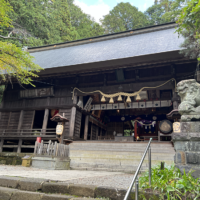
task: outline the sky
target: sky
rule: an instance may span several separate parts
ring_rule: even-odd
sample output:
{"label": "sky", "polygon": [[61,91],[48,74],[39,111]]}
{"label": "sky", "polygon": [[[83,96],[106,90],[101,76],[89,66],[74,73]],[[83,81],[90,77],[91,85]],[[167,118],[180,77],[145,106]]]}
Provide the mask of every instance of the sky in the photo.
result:
{"label": "sky", "polygon": [[147,8],[154,4],[154,0],[74,0],[74,3],[80,7],[83,11],[85,13],[89,14],[94,18],[96,22],[100,22],[99,21],[103,16],[108,14],[110,10],[112,10],[118,3],[123,2],[128,2],[132,4],[133,6],[137,7],[140,11],[144,12]]}

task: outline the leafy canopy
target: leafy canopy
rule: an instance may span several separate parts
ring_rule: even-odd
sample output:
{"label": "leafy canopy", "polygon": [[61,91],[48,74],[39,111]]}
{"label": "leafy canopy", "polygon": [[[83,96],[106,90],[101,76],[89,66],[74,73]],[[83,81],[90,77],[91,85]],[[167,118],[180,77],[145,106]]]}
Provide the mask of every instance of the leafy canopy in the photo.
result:
{"label": "leafy canopy", "polygon": [[115,33],[130,30],[139,28],[148,25],[148,22],[146,16],[135,7],[133,6],[129,3],[119,3],[110,11],[108,15],[105,15],[101,21],[102,23],[103,28],[105,29],[105,33]]}
{"label": "leafy canopy", "polygon": [[[30,56],[28,52],[24,51],[20,48],[13,44],[8,41],[1,41],[0,39],[0,83],[3,84],[8,81],[12,82],[13,78],[21,84],[31,84],[32,79],[30,78],[32,77],[36,77],[38,76],[34,73],[39,71],[43,68],[41,68],[33,62],[33,57]],[[6,1],[2,0],[0,0],[1,6],[0,11],[2,12],[0,13],[1,19],[0,30],[3,30],[3,28],[8,27],[12,27],[11,20],[8,16],[8,12],[11,12],[12,10],[11,6]],[[6,39],[9,40],[9,37]]]}
{"label": "leafy canopy", "polygon": [[185,41],[182,45],[183,48],[182,53],[184,53],[187,57],[194,58],[198,58],[199,61],[200,59],[200,17],[199,19],[200,13],[200,1],[198,0],[190,0],[192,1],[188,1],[185,7],[183,7],[182,12],[181,12],[177,22],[179,25],[177,31],[178,33],[183,35],[185,37]]}

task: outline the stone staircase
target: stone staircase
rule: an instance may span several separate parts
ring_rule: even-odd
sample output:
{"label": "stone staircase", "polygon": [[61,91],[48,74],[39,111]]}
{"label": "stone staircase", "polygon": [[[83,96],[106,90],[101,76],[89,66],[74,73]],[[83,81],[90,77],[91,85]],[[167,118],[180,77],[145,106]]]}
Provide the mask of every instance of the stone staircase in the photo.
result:
{"label": "stone staircase", "polygon": [[[147,145],[147,142],[134,142],[130,143],[97,141],[91,141],[79,142],[77,141],[70,144],[70,157],[71,161],[70,164],[70,168],[76,170],[85,170],[106,171],[123,172],[130,173],[134,173],[137,168]],[[171,142],[152,142],[151,146],[151,150],[152,166],[161,163],[159,162],[164,162],[169,165],[174,164],[174,158],[175,152]],[[148,158],[147,155],[142,166],[141,171],[145,171],[148,167]]]}

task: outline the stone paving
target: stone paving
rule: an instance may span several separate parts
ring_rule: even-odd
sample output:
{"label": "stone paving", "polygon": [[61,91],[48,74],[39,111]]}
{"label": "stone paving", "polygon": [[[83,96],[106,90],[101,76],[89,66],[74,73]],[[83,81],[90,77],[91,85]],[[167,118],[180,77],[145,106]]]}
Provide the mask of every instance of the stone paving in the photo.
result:
{"label": "stone paving", "polygon": [[30,167],[28,168],[20,166],[2,165],[0,165],[0,175],[6,175],[6,176],[34,178],[49,179],[49,180],[67,182],[65,183],[83,184],[101,186],[105,186],[110,187],[127,189],[129,186],[133,177],[133,174],[127,174],[119,172],[113,172],[95,171],[63,170],[51,170],[39,169]]}

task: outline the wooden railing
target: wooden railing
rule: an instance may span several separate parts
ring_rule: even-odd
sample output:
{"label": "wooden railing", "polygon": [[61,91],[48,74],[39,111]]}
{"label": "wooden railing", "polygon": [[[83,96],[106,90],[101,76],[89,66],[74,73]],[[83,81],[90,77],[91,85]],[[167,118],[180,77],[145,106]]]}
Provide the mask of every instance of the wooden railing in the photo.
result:
{"label": "wooden railing", "polygon": [[19,129],[21,130],[13,129],[0,129],[0,135],[17,135],[15,136],[19,135],[17,136],[30,135],[36,136],[39,135],[37,136],[44,135],[56,135],[56,129],[48,128],[50,129]]}
{"label": "wooden railing", "polygon": [[34,154],[38,156],[47,156],[64,157],[68,157],[69,155],[69,146],[67,145],[62,144],[55,142],[53,143],[51,140],[47,143],[49,144],[44,144],[42,139],[41,143],[35,142]]}

